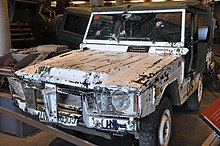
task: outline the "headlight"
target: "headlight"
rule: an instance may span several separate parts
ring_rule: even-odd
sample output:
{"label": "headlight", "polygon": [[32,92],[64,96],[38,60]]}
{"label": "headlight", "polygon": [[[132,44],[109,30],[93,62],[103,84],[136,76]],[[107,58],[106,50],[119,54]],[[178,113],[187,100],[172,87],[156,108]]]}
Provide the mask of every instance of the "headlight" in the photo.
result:
{"label": "headlight", "polygon": [[121,111],[126,110],[130,107],[130,100],[128,96],[125,92],[119,91],[117,91],[113,93],[112,98],[112,103],[116,109],[117,110]]}

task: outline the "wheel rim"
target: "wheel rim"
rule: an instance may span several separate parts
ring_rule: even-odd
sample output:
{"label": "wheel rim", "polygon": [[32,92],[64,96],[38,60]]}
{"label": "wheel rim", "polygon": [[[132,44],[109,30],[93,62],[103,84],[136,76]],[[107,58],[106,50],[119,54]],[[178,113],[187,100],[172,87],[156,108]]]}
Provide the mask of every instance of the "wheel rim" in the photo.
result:
{"label": "wheel rim", "polygon": [[203,80],[199,79],[198,88],[198,102],[200,103],[202,98],[203,86],[202,81]]}
{"label": "wheel rim", "polygon": [[161,146],[167,146],[169,142],[171,131],[171,114],[170,110],[166,109],[162,115],[159,127],[159,142]]}

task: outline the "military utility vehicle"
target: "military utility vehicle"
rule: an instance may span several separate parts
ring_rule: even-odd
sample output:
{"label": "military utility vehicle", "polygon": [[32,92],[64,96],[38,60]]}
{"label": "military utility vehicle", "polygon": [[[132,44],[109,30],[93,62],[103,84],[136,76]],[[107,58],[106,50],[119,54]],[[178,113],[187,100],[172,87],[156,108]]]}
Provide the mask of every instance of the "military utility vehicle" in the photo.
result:
{"label": "military utility vehicle", "polygon": [[170,140],[172,125],[172,106],[180,106],[185,103],[189,110],[198,110],[202,99],[203,83],[203,73],[213,67],[213,61],[211,56],[210,37],[212,31],[209,22],[209,9],[204,5],[199,2],[164,2],[160,3],[146,3],[94,9],[91,15],[80,50],[75,50],[55,57],[42,62],[22,69],[16,72],[16,77],[9,78],[10,85],[13,96],[13,100],[18,107],[24,111],[35,115],[39,115],[39,119],[43,122],[56,124],[63,127],[105,137],[112,135],[120,135],[131,134],[138,140],[140,146],[148,146],[168,145]]}
{"label": "military utility vehicle", "polygon": [[64,9],[64,14],[57,15],[53,20],[51,23],[50,29],[51,35],[54,39],[54,42],[60,44],[64,45],[68,45],[71,48],[75,49],[77,48],[78,49],[81,42],[82,42],[84,33],[85,33],[86,29],[89,19],[91,12],[91,8],[87,7],[68,7]]}

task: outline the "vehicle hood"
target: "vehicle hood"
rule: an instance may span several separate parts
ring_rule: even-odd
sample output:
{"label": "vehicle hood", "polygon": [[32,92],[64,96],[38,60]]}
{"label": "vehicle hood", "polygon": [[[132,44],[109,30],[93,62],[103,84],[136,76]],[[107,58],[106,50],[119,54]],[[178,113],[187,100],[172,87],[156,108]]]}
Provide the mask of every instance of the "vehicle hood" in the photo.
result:
{"label": "vehicle hood", "polygon": [[123,52],[93,51],[95,50],[75,50],[70,52],[62,54],[53,58],[44,61],[35,65],[29,66],[20,70],[15,73],[18,77],[22,78],[25,80],[34,80],[52,83],[77,86],[76,85],[88,87],[98,85],[123,86],[136,88],[140,88],[146,85],[147,82],[156,76],[158,72],[164,68],[169,64],[175,60],[179,56],[168,54],[151,54],[145,53]]}

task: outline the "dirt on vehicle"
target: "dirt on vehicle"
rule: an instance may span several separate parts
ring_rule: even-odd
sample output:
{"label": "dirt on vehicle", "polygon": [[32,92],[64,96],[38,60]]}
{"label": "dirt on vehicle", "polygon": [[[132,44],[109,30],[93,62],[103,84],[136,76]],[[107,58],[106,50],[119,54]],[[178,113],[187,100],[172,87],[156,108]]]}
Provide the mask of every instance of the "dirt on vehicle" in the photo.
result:
{"label": "dirt on vehicle", "polygon": [[109,139],[113,135],[122,135],[131,134],[136,138],[140,146],[154,146],[161,145],[165,146],[169,144],[172,128],[172,106],[182,106],[184,103],[190,111],[198,110],[202,99],[203,83],[203,73],[213,69],[215,63],[213,59],[211,41],[213,29],[209,23],[211,19],[209,7],[199,2],[177,2],[147,3],[104,8],[95,8],[91,14],[85,34],[79,50],[71,51],[22,69],[15,72],[15,77],[9,78],[10,87],[14,102],[20,109],[33,115],[38,115],[41,122],[52,123],[70,129],[104,137]]}

